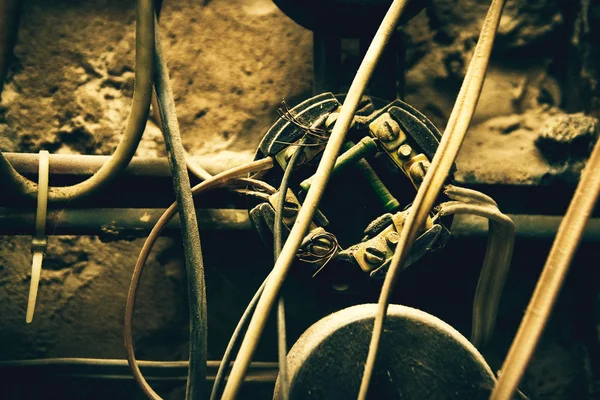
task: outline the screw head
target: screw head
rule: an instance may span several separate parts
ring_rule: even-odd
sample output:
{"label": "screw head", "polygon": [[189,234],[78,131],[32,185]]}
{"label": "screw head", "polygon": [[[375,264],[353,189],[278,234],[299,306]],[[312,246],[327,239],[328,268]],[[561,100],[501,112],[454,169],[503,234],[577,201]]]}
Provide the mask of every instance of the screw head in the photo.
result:
{"label": "screw head", "polygon": [[378,266],[382,264],[384,260],[384,253],[380,250],[374,247],[368,247],[365,251],[364,256],[364,260],[369,264],[373,266]]}
{"label": "screw head", "polygon": [[411,146],[407,144],[404,144],[400,146],[397,151],[398,156],[403,159],[407,159],[412,154],[412,150]]}
{"label": "screw head", "polygon": [[379,127],[375,133],[382,141],[386,142],[390,142],[396,140],[399,136],[401,129],[398,123],[388,114],[384,114],[381,118],[383,118],[382,122],[378,123]]}
{"label": "screw head", "polygon": [[312,242],[310,246],[310,251],[317,256],[323,256],[330,252],[332,248],[333,244],[329,238],[323,237],[319,237]]}
{"label": "screw head", "polygon": [[296,203],[289,201],[285,201],[283,210],[282,215],[287,218],[290,218],[296,216],[299,210],[299,205]]}
{"label": "screw head", "polygon": [[423,180],[425,176],[430,165],[429,161],[425,161],[421,160],[416,162],[410,167],[409,172],[410,175],[416,183],[421,183]]}
{"label": "screw head", "polygon": [[386,242],[387,242],[389,246],[394,247],[398,244],[399,240],[399,235],[397,232],[393,231],[386,233]]}

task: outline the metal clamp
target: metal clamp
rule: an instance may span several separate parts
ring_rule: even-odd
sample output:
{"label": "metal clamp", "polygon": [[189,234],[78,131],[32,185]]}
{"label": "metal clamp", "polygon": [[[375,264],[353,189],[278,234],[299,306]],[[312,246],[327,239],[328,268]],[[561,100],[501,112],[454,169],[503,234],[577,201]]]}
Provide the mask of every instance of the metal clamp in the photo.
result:
{"label": "metal clamp", "polygon": [[41,150],[39,157],[38,192],[35,231],[32,241],[32,249],[33,255],[30,286],[26,318],[26,323],[31,323],[35,309],[43,259],[47,246],[46,226],[49,178],[49,151]]}

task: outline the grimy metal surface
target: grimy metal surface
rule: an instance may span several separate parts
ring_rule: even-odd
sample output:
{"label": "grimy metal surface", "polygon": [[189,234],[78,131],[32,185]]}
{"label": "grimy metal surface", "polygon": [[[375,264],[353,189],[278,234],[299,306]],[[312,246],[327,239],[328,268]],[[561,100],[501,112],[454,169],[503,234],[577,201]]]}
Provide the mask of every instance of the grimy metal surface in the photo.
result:
{"label": "grimy metal surface", "polygon": [[[69,209],[48,211],[47,234],[52,235],[97,235],[116,239],[125,237],[130,238],[143,237],[147,235],[165,210],[160,208],[92,208],[90,209]],[[246,210],[236,209],[196,209],[200,229],[215,231],[235,230],[244,231],[253,229]],[[562,216],[518,214],[507,214],[516,225],[516,238],[521,239],[552,240],[556,235]],[[35,222],[35,211],[28,208],[14,208],[0,207],[0,235],[31,235]],[[460,238],[487,237],[487,221],[483,218],[466,215],[456,215],[451,229],[452,237]],[[600,218],[592,218],[587,223],[583,238],[583,242],[600,242]],[[179,230],[179,222],[174,220],[167,225],[166,234],[175,233]]]}

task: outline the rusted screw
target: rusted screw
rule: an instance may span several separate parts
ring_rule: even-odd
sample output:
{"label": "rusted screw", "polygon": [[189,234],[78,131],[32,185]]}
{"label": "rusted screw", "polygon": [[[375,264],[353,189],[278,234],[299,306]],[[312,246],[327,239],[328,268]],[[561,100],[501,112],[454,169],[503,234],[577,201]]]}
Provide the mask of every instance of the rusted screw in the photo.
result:
{"label": "rusted screw", "polygon": [[394,247],[398,244],[399,240],[399,235],[397,232],[393,231],[386,233],[386,241],[390,247]]}
{"label": "rusted screw", "polygon": [[310,252],[317,256],[322,256],[326,255],[330,252],[333,245],[332,241],[326,237],[319,237],[312,242],[310,246]]}
{"label": "rusted screw", "polygon": [[283,211],[282,213],[284,217],[289,218],[295,217],[297,214],[299,210],[299,205],[296,203],[289,201],[285,201]]}
{"label": "rusted screw", "polygon": [[425,161],[421,160],[416,162],[411,166],[409,171],[410,175],[416,183],[421,183],[423,180],[425,176],[430,165],[429,161]]}
{"label": "rusted screw", "polygon": [[400,146],[397,151],[398,156],[402,159],[407,159],[412,154],[412,150],[411,146],[407,144],[404,144]]}
{"label": "rusted screw", "polygon": [[381,140],[385,142],[389,142],[393,141],[397,139],[400,133],[401,129],[398,123],[388,114],[384,114],[381,118],[383,119],[375,133]]}
{"label": "rusted screw", "polygon": [[374,247],[369,247],[365,250],[364,259],[368,264],[375,266],[378,266],[382,264],[384,260],[384,252]]}

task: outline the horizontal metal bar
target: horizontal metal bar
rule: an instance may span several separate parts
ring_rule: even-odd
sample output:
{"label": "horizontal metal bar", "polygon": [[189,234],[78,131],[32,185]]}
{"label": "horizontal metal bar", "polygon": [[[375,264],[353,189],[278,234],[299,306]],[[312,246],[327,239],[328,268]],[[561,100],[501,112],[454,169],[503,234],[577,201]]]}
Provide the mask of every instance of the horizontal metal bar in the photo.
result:
{"label": "horizontal metal bar", "polygon": [[[134,157],[124,172],[111,186],[106,192],[76,204],[77,207],[86,208],[154,208],[167,207],[174,199],[170,170],[167,158],[141,157]],[[569,203],[574,188],[558,185],[535,185],[531,184],[515,185],[489,185],[481,181],[475,182],[469,181],[468,187],[484,192],[496,200],[503,212],[523,214],[536,213],[550,215],[557,215],[563,213]],[[82,181],[95,173],[109,158],[108,156],[51,154],[50,159],[50,184],[54,186],[71,185]],[[7,158],[19,173],[36,181],[39,167],[39,155],[27,153],[5,153]],[[18,207],[23,206],[18,198],[12,198],[11,193],[1,193],[0,198],[0,207]],[[199,165],[214,175],[232,166],[225,163],[204,163],[200,160]],[[193,184],[199,181],[193,176],[189,176]],[[552,195],[553,202],[543,201]],[[205,205],[205,207],[219,207],[216,205]],[[0,194],[2,191],[2,182],[0,182]]]}
{"label": "horizontal metal bar", "polygon": [[[30,374],[38,374],[67,377],[102,379],[133,379],[128,364],[126,360],[112,359],[68,358],[54,358],[52,359],[13,360],[0,361],[0,374],[4,375],[17,373]],[[147,380],[174,380],[185,381],[187,377],[188,361],[137,361]],[[259,382],[274,383],[278,374],[278,364],[273,362],[252,362],[246,377],[246,382]],[[208,361],[207,379],[214,382],[220,361]]]}
{"label": "horizontal metal bar", "polygon": [[[509,214],[508,216],[514,221],[515,225],[517,239],[526,239],[553,240],[556,234],[563,217],[559,216],[536,215],[522,214]],[[488,229],[487,220],[483,218],[469,215],[455,215],[451,229],[452,235],[458,238],[465,237],[486,237]],[[600,242],[600,218],[589,219],[584,232],[583,241],[592,242]]]}
{"label": "horizontal metal bar", "polygon": [[[84,178],[92,175],[99,170],[104,163],[110,159],[110,156],[88,155],[78,155],[50,154],[50,175],[66,175],[80,177]],[[136,176],[171,177],[170,168],[166,157],[157,158],[151,157],[134,157],[125,170],[123,176]],[[24,175],[34,176],[37,175],[39,166],[39,154],[35,153],[4,153],[8,160],[18,172]],[[218,173],[225,169],[224,166],[212,165],[199,165],[203,168],[212,173]]]}
{"label": "horizontal metal bar", "polygon": [[[147,236],[165,209],[149,208],[96,208],[92,209],[76,209],[50,210],[48,214],[47,235],[85,235],[100,236],[104,239],[128,239]],[[234,209],[198,209],[197,214],[200,230],[251,230],[252,226],[246,210]],[[508,214],[515,223],[517,239],[533,239],[552,240],[555,236],[562,217],[558,216],[515,214]],[[32,235],[35,223],[35,209],[26,208],[0,208],[0,235]],[[451,229],[452,235],[458,238],[483,237],[487,236],[487,221],[483,218],[467,215],[455,215]],[[600,218],[591,218],[588,223],[584,235],[584,241],[600,242]],[[171,233],[179,229],[179,220],[175,217],[166,228],[165,233]]]}
{"label": "horizontal metal bar", "polygon": [[[130,239],[146,236],[151,230],[163,213],[165,209],[131,208],[124,209],[116,208],[104,208],[100,209],[74,209],[52,210],[48,211],[46,231],[48,235],[96,235],[108,239]],[[231,209],[197,209],[197,216],[199,227],[204,230],[247,230],[252,229],[247,210]],[[0,208],[0,235],[32,235],[35,224],[35,210],[30,208]],[[179,218],[173,218],[167,227],[166,232],[179,230]]]}

